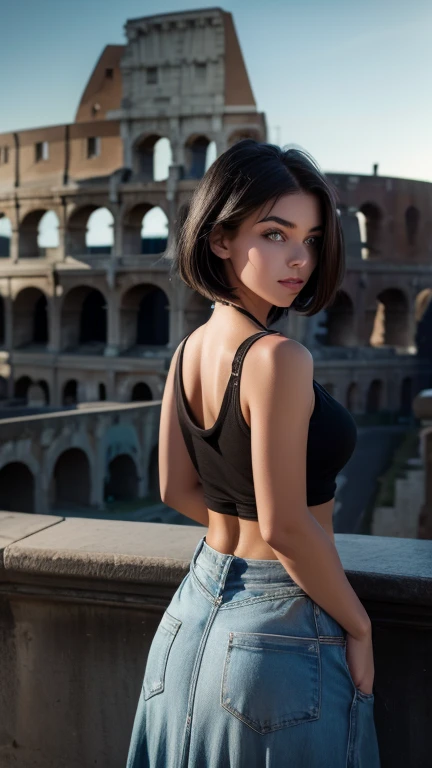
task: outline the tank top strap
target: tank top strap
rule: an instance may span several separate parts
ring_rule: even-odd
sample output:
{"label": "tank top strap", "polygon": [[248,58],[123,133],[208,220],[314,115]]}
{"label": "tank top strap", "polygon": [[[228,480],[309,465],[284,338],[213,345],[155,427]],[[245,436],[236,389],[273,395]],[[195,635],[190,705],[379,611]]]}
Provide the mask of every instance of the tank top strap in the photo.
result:
{"label": "tank top strap", "polygon": [[237,350],[232,363],[232,375],[239,377],[242,369],[244,359],[248,350],[254,342],[263,336],[279,332],[275,330],[265,330],[252,335],[244,340]]}

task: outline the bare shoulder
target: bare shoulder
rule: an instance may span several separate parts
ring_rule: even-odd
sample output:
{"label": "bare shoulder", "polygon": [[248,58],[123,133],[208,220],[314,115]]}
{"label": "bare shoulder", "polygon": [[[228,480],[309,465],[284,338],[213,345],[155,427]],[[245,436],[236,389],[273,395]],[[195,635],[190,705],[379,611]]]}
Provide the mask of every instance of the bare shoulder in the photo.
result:
{"label": "bare shoulder", "polygon": [[245,360],[245,365],[248,360],[248,368],[253,371],[254,377],[257,375],[267,378],[273,374],[282,374],[292,372],[296,370],[302,372],[308,377],[313,367],[313,357],[310,351],[298,341],[285,337],[280,334],[271,334],[260,339],[249,350]]}

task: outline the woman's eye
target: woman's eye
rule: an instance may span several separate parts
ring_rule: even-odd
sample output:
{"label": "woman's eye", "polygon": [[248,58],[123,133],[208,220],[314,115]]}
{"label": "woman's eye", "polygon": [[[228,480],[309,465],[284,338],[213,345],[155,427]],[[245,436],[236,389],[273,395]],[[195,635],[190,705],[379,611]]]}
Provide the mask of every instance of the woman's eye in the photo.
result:
{"label": "woman's eye", "polygon": [[[278,231],[273,231],[266,233],[263,235],[267,238],[272,238],[272,236],[278,236],[282,238],[282,234]],[[278,242],[278,240],[273,240],[274,242]]]}
{"label": "woman's eye", "polygon": [[320,237],[311,237],[307,239],[310,241],[312,240],[312,246],[316,247],[320,247],[320,246],[322,242],[322,238]]}

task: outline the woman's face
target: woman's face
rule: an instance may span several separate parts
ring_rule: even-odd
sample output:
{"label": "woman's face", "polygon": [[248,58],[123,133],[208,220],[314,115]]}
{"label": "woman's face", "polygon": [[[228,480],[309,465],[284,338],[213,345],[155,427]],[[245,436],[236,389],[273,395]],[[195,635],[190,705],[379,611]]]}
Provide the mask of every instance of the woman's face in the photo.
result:
{"label": "woman's face", "polygon": [[[244,220],[234,235],[228,235],[221,230],[211,236],[210,241],[213,253],[226,260],[225,268],[230,285],[235,287],[239,297],[249,297],[255,305],[257,297],[262,300],[258,303],[287,307],[291,304],[309,279],[317,264],[324,227],[319,198],[309,193],[286,194],[275,203],[270,203]],[[282,282],[290,278],[300,278],[303,282],[290,285]]]}

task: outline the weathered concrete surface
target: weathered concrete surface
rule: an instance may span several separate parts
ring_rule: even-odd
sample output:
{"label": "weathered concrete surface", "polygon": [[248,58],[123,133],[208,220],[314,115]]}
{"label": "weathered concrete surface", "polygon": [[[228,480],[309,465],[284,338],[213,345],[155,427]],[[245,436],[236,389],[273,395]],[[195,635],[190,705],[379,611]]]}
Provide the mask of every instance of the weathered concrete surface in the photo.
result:
{"label": "weathered concrete surface", "polygon": [[6,547],[18,541],[26,538],[42,530],[51,527],[65,519],[61,517],[0,511],[0,579],[3,568],[3,552]]}
{"label": "weathered concrete surface", "polygon": [[432,542],[423,540],[350,534],[335,534],[336,546],[344,569],[352,585],[361,599],[365,599],[432,606]]}
{"label": "weathered concrete surface", "polygon": [[5,567],[10,574],[25,576],[43,576],[105,580],[109,589],[111,585],[107,582],[123,582],[165,584],[175,586],[185,574],[198,541],[206,531],[205,527],[171,525],[154,523],[126,522],[73,518],[66,518],[62,525],[42,531],[7,549],[4,555]]}

